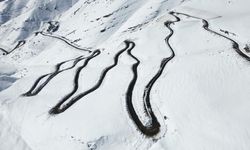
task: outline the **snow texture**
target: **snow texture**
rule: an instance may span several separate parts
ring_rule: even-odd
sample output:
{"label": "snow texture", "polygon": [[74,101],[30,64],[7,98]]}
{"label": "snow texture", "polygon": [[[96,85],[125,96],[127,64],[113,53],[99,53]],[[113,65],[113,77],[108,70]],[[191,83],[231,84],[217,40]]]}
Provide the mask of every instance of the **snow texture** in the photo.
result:
{"label": "snow texture", "polygon": [[127,150],[250,150],[250,144],[250,77],[250,39],[250,18],[249,0],[38,0],[0,0],[0,150]]}

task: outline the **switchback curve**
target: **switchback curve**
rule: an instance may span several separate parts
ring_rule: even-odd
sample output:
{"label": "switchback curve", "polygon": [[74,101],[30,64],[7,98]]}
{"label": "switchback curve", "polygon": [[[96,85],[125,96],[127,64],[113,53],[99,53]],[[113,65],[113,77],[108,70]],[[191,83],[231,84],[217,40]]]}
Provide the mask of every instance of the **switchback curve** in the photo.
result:
{"label": "switchback curve", "polygon": [[[55,71],[51,73],[46,74],[41,76],[37,79],[29,90],[25,93],[22,95],[27,97],[30,96],[34,96],[38,94],[51,80],[59,74],[67,70],[69,70],[75,67],[81,60],[85,59],[85,57],[81,56],[78,57],[70,60],[64,61],[60,63],[55,66]],[[60,70],[61,66],[66,63],[72,61],[73,61],[73,65],[67,68]],[[46,78],[44,82],[43,79],[47,77],[47,80]],[[39,84],[40,82],[40,86]]]}
{"label": "switchback curve", "polygon": [[[171,51],[171,55],[168,57],[164,58],[161,62],[160,67],[158,71],[149,82],[146,86],[144,90],[143,98],[144,106],[144,110],[149,118],[150,118],[150,124],[148,125],[144,125],[137,114],[133,106],[132,100],[134,87],[136,83],[136,81],[138,77],[137,69],[141,61],[137,58],[131,53],[132,49],[128,50],[128,55],[133,58],[137,62],[132,65],[133,76],[132,80],[131,80],[126,93],[126,102],[128,111],[130,116],[140,131],[145,135],[151,137],[156,135],[160,132],[160,128],[161,126],[159,122],[152,109],[152,107],[150,101],[150,93],[152,88],[154,84],[161,75],[167,63],[174,58],[175,54],[175,53],[172,47],[169,42],[169,40],[173,34],[173,29],[169,26],[172,24],[181,20],[171,12],[169,13],[174,16],[177,19],[174,21],[167,21],[163,24],[168,28],[170,32],[166,38],[165,39],[166,44],[168,45]],[[133,44],[133,48],[135,47],[135,43],[130,41],[127,41],[127,43],[131,43]]]}
{"label": "switchback curve", "polygon": [[99,78],[99,79],[96,84],[89,89],[79,94],[72,98],[68,101],[69,98],[77,91],[78,87],[78,78],[80,77],[75,78],[75,85],[77,85],[77,86],[72,92],[67,95],[54,106],[49,112],[49,113],[53,115],[62,113],[63,112],[73,105],[75,103],[85,96],[93,92],[99,88],[103,82],[103,81],[105,78],[107,73],[118,64],[118,61],[121,54],[129,48],[129,45],[126,44],[126,47],[121,50],[114,56],[114,60],[113,64],[105,68],[102,72]]}
{"label": "switchback curve", "polygon": [[236,41],[224,35],[213,30],[209,28],[209,24],[207,20],[202,18],[198,17],[183,13],[179,12],[174,12],[174,14],[187,16],[188,17],[200,20],[202,20],[203,26],[204,29],[209,32],[224,38],[230,41],[231,41],[232,45],[232,48],[242,57],[248,61],[250,61],[250,57],[244,53],[243,53],[241,49],[240,51],[239,45]]}
{"label": "switchback curve", "polygon": [[0,48],[0,50],[4,52],[3,55],[7,55],[11,53],[18,48],[24,45],[26,42],[25,40],[21,40],[22,41],[18,41],[17,45],[12,49],[10,50],[9,51],[3,48]]}

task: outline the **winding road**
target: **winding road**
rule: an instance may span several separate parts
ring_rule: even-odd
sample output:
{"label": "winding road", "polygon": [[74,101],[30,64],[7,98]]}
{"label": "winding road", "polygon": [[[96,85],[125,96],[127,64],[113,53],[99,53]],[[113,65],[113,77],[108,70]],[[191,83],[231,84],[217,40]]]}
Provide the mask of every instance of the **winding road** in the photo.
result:
{"label": "winding road", "polygon": [[7,50],[3,48],[0,48],[1,51],[3,51],[3,55],[7,55],[11,53],[18,48],[19,48],[25,44],[27,42],[24,40],[20,40],[22,41],[18,41],[17,45],[12,49],[11,50]]}
{"label": "winding road", "polygon": [[[160,77],[167,63],[175,57],[175,53],[169,41],[172,36],[174,32],[170,25],[181,20],[172,12],[169,14],[175,17],[175,21],[166,21],[164,24],[170,32],[169,33],[164,40],[170,49],[171,55],[168,57],[162,59],[159,69],[146,86],[144,90],[143,97],[143,102],[144,110],[146,114],[150,121],[145,126],[142,122],[137,114],[135,109],[133,105],[133,93],[134,89],[138,76],[137,69],[141,61],[131,53],[135,46],[135,43],[129,40],[124,40],[125,48],[118,51],[115,55],[113,59],[113,64],[105,68],[102,72],[96,84],[95,84],[90,88],[76,95],[74,95],[77,91],[79,87],[79,79],[81,71],[86,67],[91,60],[101,54],[100,50],[91,51],[77,47],[67,40],[61,37],[55,36],[42,32],[38,32],[35,34],[40,34],[54,38],[62,40],[71,46],[77,49],[86,51],[92,53],[87,57],[80,56],[74,59],[68,60],[60,63],[56,65],[54,72],[43,75],[36,80],[33,85],[28,92],[24,93],[23,96],[34,96],[38,94],[51,80],[59,74],[67,70],[74,68],[81,60],[85,60],[83,64],[77,68],[75,73],[73,85],[74,85],[73,89],[60,100],[53,108],[49,110],[49,114],[54,115],[59,114],[65,111],[82,98],[98,89],[102,84],[108,72],[116,66],[117,66],[121,54],[127,51],[127,54],[136,61],[131,68],[133,73],[133,77],[128,86],[125,97],[126,101],[126,106],[130,117],[133,121],[139,130],[145,135],[151,137],[157,135],[160,131],[161,126],[159,122],[152,109],[150,98],[151,90],[154,84]],[[73,61],[72,65],[66,68],[61,69],[62,65],[66,63]]]}
{"label": "winding road", "polygon": [[77,91],[78,87],[78,81],[79,75],[78,75],[80,72],[82,70],[79,70],[79,72],[77,72],[74,83],[75,87],[74,90],[67,95],[61,100],[57,104],[57,105],[52,108],[49,112],[51,114],[58,114],[63,112],[73,105],[75,103],[85,96],[93,92],[99,88],[103,82],[105,77],[110,70],[115,67],[118,63],[119,58],[121,54],[127,50],[131,49],[130,48],[129,44],[125,41],[126,46],[115,55],[113,59],[115,59],[114,60],[113,64],[105,68],[102,72],[99,78],[99,79],[95,85],[94,85],[89,89],[77,95],[69,100],[68,99]]}
{"label": "winding road", "polygon": [[[165,39],[166,44],[167,44],[171,51],[171,55],[168,57],[162,59],[159,69],[146,86],[144,90],[143,96],[144,110],[146,114],[150,121],[147,125],[144,125],[138,116],[135,109],[133,105],[133,95],[134,87],[136,83],[138,76],[137,69],[141,61],[135,57],[131,52],[135,48],[135,43],[131,41],[127,40],[124,41],[126,47],[117,52],[113,59],[113,64],[105,68],[102,72],[96,84],[95,84],[90,88],[79,94],[75,96],[74,94],[77,92],[79,85],[79,79],[81,71],[87,66],[90,61],[102,52],[99,50],[91,51],[84,49],[79,48],[63,38],[44,33],[45,32],[38,32],[35,34],[40,34],[54,38],[62,40],[71,46],[77,49],[83,50],[91,53],[91,55],[87,57],[80,56],[80,57],[62,62],[56,65],[54,72],[43,75],[36,80],[30,90],[23,94],[23,96],[34,96],[38,94],[51,80],[59,74],[67,70],[74,68],[81,60],[85,60],[83,64],[77,68],[74,78],[74,85],[73,89],[60,100],[53,108],[49,110],[49,114],[54,115],[59,114],[63,112],[69,108],[78,101],[85,96],[93,92],[99,88],[103,82],[108,72],[116,66],[122,53],[126,51],[128,55],[136,61],[131,68],[133,73],[133,77],[128,86],[125,97],[126,101],[127,110],[130,117],[141,132],[145,135],[150,137],[155,135],[159,133],[161,125],[160,124],[152,109],[150,98],[151,90],[154,84],[160,77],[167,63],[175,57],[175,53],[169,41],[174,32],[170,25],[181,20],[171,12],[169,13],[175,17],[175,21],[167,21],[163,24],[168,28],[170,32]],[[62,69],[61,70],[62,65],[66,63],[73,61],[72,66]]]}
{"label": "winding road", "polygon": [[64,42],[68,45],[76,49],[81,51],[85,51],[89,53],[93,52],[92,51],[86,48],[82,48],[75,44],[69,40],[62,36],[57,36],[50,33],[46,33],[42,31],[38,31],[40,32],[36,32],[35,35],[41,34],[41,35],[49,37],[58,39]]}
{"label": "winding road", "polygon": [[[30,89],[30,90],[23,94],[22,96],[34,96],[38,94],[51,80],[52,79],[60,73],[65,72],[63,71],[69,70],[73,68],[82,60],[86,58],[87,57],[81,56],[78,57],[74,59],[68,60],[60,63],[56,65],[55,70],[53,73],[46,74],[41,76],[35,81],[33,85]],[[64,37],[52,35],[51,33],[45,33],[43,31],[37,32],[36,31],[35,35],[42,34],[40,35],[47,36],[53,38],[55,38],[63,41],[70,46],[78,50],[85,51],[89,53],[92,53],[93,54],[88,57],[87,58],[86,62],[88,62],[91,57],[92,60],[92,56],[97,52],[95,51],[93,52],[85,48],[81,48],[78,46],[74,44],[65,38]],[[62,65],[70,61],[74,61],[72,66],[69,67],[61,70],[60,69]],[[100,53],[99,49],[98,51],[97,49],[98,53]],[[17,44],[17,46],[15,48],[19,46]],[[44,78],[48,77],[47,78],[47,79]],[[42,80],[46,79],[45,80],[45,81]]]}
{"label": "winding road", "polygon": [[250,57],[244,53],[243,53],[241,49],[240,51],[239,45],[236,41],[224,35],[213,30],[209,28],[209,24],[207,20],[202,18],[198,17],[183,13],[179,12],[173,12],[174,14],[179,15],[184,15],[184,16],[196,19],[201,20],[203,24],[203,28],[207,31],[214,34],[224,38],[230,41],[231,41],[232,45],[232,48],[242,57],[248,61],[250,61]]}
{"label": "winding road", "polygon": [[[140,63],[139,59],[138,59],[131,53],[132,49],[129,50],[128,53],[135,61],[136,59],[136,63],[133,64],[132,69],[134,75],[132,80],[131,80],[126,93],[126,103],[129,114],[132,119],[138,128],[144,135],[148,136],[152,136],[156,135],[160,132],[160,128],[161,126],[159,122],[152,109],[151,103],[150,102],[150,98],[151,90],[154,84],[161,75],[167,63],[175,57],[175,53],[172,47],[169,42],[170,39],[173,34],[173,30],[170,26],[174,23],[180,21],[180,19],[171,12],[169,13],[177,19],[174,21],[167,21],[163,24],[168,28],[170,32],[166,38],[165,39],[166,44],[167,44],[171,51],[171,55],[168,57],[164,58],[161,62],[160,67],[158,71],[149,82],[146,86],[144,90],[143,98],[144,106],[144,110],[149,118],[150,118],[150,124],[148,125],[144,125],[137,114],[133,106],[132,100],[133,98],[133,92],[136,81],[138,77],[137,69]],[[133,44],[133,48],[135,46],[134,42]]]}
{"label": "winding road", "polygon": [[[55,70],[54,72],[46,74],[41,76],[35,81],[33,85],[30,89],[30,90],[23,94],[23,96],[34,96],[38,94],[51,80],[59,74],[67,70],[69,70],[75,67],[81,60],[85,59],[85,57],[81,56],[78,57],[70,60],[64,61],[56,65]],[[68,62],[70,62],[73,61],[73,63],[70,67],[60,70],[61,66]],[[48,77],[47,78],[47,79],[44,78]]]}

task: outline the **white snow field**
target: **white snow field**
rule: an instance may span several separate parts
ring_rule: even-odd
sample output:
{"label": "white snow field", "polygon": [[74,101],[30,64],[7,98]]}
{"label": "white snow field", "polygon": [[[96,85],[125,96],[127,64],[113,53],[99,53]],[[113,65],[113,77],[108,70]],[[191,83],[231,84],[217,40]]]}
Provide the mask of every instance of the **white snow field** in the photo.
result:
{"label": "white snow field", "polygon": [[0,150],[250,150],[250,145],[250,15],[250,0],[38,0],[0,0]]}

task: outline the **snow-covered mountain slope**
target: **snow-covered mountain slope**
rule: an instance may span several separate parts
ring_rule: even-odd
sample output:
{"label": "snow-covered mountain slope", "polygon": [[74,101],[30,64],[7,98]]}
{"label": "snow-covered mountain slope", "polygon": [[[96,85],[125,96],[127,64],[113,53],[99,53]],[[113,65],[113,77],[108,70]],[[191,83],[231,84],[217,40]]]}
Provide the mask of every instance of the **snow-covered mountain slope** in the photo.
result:
{"label": "snow-covered mountain slope", "polygon": [[249,113],[250,103],[250,77],[250,32],[248,28],[250,24],[249,0],[74,0],[68,1],[56,0],[0,0],[0,150],[113,150],[222,150],[250,150],[250,117]]}

